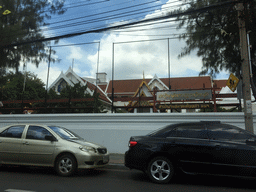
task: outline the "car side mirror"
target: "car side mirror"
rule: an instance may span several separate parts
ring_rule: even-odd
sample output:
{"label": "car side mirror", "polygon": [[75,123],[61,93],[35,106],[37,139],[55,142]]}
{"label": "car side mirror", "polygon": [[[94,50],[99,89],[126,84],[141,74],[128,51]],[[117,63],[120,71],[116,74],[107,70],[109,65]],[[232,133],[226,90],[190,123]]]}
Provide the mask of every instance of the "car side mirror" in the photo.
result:
{"label": "car side mirror", "polygon": [[52,136],[48,135],[46,135],[45,138],[45,140],[51,141],[54,142],[52,141],[57,141],[57,140],[54,136],[50,135]]}

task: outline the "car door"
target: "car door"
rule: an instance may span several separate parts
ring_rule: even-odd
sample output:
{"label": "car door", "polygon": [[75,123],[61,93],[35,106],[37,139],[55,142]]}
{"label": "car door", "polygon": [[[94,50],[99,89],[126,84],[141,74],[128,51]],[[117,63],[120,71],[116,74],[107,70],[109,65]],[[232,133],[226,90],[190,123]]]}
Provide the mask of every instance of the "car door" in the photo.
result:
{"label": "car door", "polygon": [[29,126],[26,134],[25,138],[21,147],[21,151],[20,162],[23,164],[44,165],[51,165],[53,162],[53,156],[55,148],[56,142],[47,140],[46,141],[45,136],[52,136],[52,135],[46,128],[39,126]]}
{"label": "car door", "polygon": [[19,161],[20,152],[22,141],[22,136],[25,126],[26,125],[15,125],[17,126],[12,126],[6,129],[2,132],[0,134],[0,162],[3,163],[18,163]]}
{"label": "car door", "polygon": [[[214,125],[209,127],[209,133],[210,141],[212,149],[212,162],[214,166],[213,173],[229,175],[249,176],[254,174],[256,170],[256,147],[255,136],[243,130],[238,128],[231,125],[220,124],[218,125]],[[255,142],[247,142],[251,140]]]}
{"label": "car door", "polygon": [[176,132],[170,132],[170,135],[166,137],[167,141],[169,154],[173,155],[174,157],[179,159],[180,165],[184,172],[196,172],[200,173],[208,171],[211,165],[209,142],[207,134],[207,130],[205,128],[204,124],[196,124],[190,123],[192,124],[179,125],[174,129]]}

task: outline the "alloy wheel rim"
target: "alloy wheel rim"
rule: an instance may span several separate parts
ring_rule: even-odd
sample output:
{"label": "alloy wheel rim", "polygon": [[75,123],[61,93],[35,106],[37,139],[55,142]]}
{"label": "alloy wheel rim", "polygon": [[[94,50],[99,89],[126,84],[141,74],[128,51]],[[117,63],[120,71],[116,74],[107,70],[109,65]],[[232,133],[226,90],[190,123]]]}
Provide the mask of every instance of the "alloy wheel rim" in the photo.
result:
{"label": "alloy wheel rim", "polygon": [[162,160],[156,160],[151,166],[150,170],[151,174],[155,180],[161,181],[165,180],[169,177],[170,173],[170,168],[169,164],[166,161]]}
{"label": "alloy wheel rim", "polygon": [[59,163],[59,168],[60,172],[65,173],[69,173],[72,169],[72,165],[73,167],[72,162],[72,160],[68,158],[63,158]]}

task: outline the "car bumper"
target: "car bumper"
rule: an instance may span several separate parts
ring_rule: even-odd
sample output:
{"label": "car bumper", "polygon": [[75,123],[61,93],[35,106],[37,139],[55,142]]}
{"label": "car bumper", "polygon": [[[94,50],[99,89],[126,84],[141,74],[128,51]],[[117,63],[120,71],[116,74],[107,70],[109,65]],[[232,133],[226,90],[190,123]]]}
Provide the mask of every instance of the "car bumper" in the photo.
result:
{"label": "car bumper", "polygon": [[91,155],[87,156],[83,155],[78,156],[77,159],[78,169],[84,169],[93,168],[102,167],[108,164],[109,162],[109,155],[108,153],[106,154],[99,154]]}
{"label": "car bumper", "polygon": [[125,166],[128,168],[132,169],[136,169],[144,171],[146,169],[147,163],[147,158],[148,156],[146,155],[144,156],[137,153],[131,152],[133,151],[127,150],[129,151],[125,152]]}

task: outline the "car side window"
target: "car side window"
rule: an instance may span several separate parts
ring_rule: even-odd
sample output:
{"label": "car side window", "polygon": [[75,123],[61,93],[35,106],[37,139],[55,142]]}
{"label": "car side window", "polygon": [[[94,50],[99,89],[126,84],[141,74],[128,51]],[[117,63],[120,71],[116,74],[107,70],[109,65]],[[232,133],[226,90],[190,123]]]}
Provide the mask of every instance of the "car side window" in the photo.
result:
{"label": "car side window", "polygon": [[164,134],[165,137],[177,137],[177,131],[175,127],[174,129],[172,129]]}
{"label": "car side window", "polygon": [[187,125],[185,126],[180,126],[176,128],[177,132],[177,137],[189,138],[202,139],[206,139],[208,138],[207,133],[207,132],[204,127],[203,125]]}
{"label": "car side window", "polygon": [[235,141],[233,142],[245,142],[246,140],[250,139],[254,136],[246,132],[245,131],[232,126],[220,125],[209,126],[209,137],[214,140]]}
{"label": "car side window", "polygon": [[26,137],[26,139],[44,140],[45,140],[45,136],[52,136],[52,134],[46,129],[42,127],[38,126],[29,126]]}
{"label": "car side window", "polygon": [[25,126],[13,126],[9,128],[0,133],[0,137],[4,137],[15,138],[21,138],[22,134],[24,130]]}

